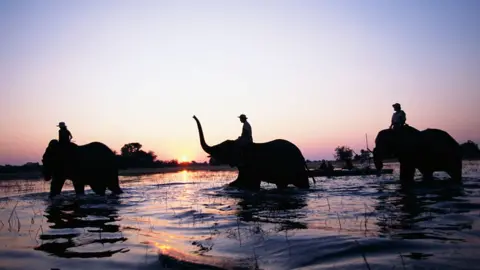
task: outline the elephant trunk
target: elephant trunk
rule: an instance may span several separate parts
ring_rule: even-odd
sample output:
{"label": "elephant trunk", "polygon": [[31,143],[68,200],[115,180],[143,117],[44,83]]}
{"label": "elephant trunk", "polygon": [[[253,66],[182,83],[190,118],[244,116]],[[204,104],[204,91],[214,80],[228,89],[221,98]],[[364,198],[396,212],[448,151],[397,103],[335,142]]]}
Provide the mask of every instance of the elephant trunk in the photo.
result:
{"label": "elephant trunk", "polygon": [[383,170],[383,163],[382,158],[378,150],[379,149],[374,148],[373,153],[373,157],[375,166],[377,170],[377,175],[378,177],[381,173],[382,168]]}
{"label": "elephant trunk", "polygon": [[205,141],[205,140],[202,127],[200,121],[195,117],[197,116],[193,116],[193,117],[197,124],[200,140],[200,142],[202,149],[206,152],[210,154],[211,152],[211,148]]}

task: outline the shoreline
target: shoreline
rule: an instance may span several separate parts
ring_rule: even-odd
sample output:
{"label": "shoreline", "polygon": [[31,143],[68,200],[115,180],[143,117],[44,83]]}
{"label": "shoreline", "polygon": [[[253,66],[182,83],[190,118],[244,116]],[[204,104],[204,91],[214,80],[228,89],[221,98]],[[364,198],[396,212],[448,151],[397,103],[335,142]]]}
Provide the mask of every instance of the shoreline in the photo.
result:
{"label": "shoreline", "polygon": [[[170,173],[182,171],[184,170],[189,171],[236,171],[236,168],[232,168],[227,165],[216,166],[206,165],[192,165],[188,166],[167,167],[159,168],[135,168],[123,170],[119,170],[119,176],[135,176],[156,174],[163,173]],[[0,181],[19,180],[30,180],[43,179],[41,171],[34,171],[30,172],[6,173],[0,173]]]}

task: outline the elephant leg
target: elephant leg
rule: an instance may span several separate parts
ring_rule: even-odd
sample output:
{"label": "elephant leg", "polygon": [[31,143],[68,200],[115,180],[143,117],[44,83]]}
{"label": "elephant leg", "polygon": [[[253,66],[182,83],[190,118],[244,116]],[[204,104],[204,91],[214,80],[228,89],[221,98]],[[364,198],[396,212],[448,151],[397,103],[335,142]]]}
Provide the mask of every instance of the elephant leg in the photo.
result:
{"label": "elephant leg", "polygon": [[113,185],[108,187],[113,194],[118,195],[123,193],[123,191],[117,183],[117,185],[113,184]]}
{"label": "elephant leg", "polygon": [[461,162],[457,162],[457,164],[453,166],[452,166],[448,169],[446,171],[454,181],[461,182],[462,180],[462,162],[460,161]]}
{"label": "elephant leg", "polygon": [[240,188],[244,186],[245,186],[245,182],[244,184],[246,178],[245,177],[245,173],[243,169],[239,169],[239,173],[236,180],[235,180],[228,184],[232,187],[236,187]]}
{"label": "elephant leg", "polygon": [[60,194],[63,187],[64,183],[66,179],[62,177],[53,177],[51,182],[50,191],[49,197],[51,198],[55,196]]}
{"label": "elephant leg", "polygon": [[246,188],[249,190],[256,191],[260,190],[261,180],[259,178],[255,177],[251,177],[247,182]]}
{"label": "elephant leg", "polygon": [[309,179],[307,171],[303,170],[303,167],[302,169],[296,176],[294,185],[299,188],[304,189],[309,189],[310,187]]}
{"label": "elephant leg", "polygon": [[457,169],[455,170],[448,171],[446,172],[450,175],[451,179],[455,181],[460,182],[462,181],[462,171]]}
{"label": "elephant leg", "polygon": [[423,181],[425,181],[429,182],[433,181],[434,177],[433,179],[433,171],[429,170],[422,170],[419,172],[421,172],[423,177]]}
{"label": "elephant leg", "polygon": [[228,186],[235,187],[240,187],[242,186],[240,181],[238,177],[237,179],[229,183]]}
{"label": "elephant leg", "polygon": [[410,164],[401,163],[400,166],[400,181],[407,183],[413,182],[414,180],[415,171],[415,167]]}
{"label": "elephant leg", "polygon": [[76,195],[84,195],[84,192],[85,186],[82,182],[78,181],[73,181],[74,188]]}
{"label": "elephant leg", "polygon": [[282,190],[287,188],[288,184],[283,182],[281,183],[276,183],[277,189]]}
{"label": "elephant leg", "polygon": [[99,184],[99,183],[98,179],[93,179],[94,183],[90,184],[91,189],[98,195],[103,196],[105,195],[106,188],[105,185]]}
{"label": "elephant leg", "polygon": [[301,189],[309,189],[310,187],[308,182],[308,178],[307,178],[305,183],[305,179],[298,179],[295,185],[297,187]]}
{"label": "elephant leg", "polygon": [[117,174],[112,176],[111,176],[109,181],[109,185],[108,187],[113,194],[118,195],[123,193],[123,192],[119,185],[119,179]]}
{"label": "elephant leg", "polygon": [[242,169],[239,169],[239,175],[237,179],[229,184],[229,186],[231,186],[243,189],[254,190],[259,190],[260,188],[261,181],[256,175],[246,168]]}

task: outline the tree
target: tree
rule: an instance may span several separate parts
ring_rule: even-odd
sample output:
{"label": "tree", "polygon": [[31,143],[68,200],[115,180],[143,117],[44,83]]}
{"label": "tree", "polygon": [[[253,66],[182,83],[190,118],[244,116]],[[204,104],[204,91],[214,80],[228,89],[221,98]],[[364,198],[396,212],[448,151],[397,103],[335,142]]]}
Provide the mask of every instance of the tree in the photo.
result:
{"label": "tree", "polygon": [[154,153],[156,152],[150,151],[147,153],[147,155],[151,160],[153,162],[157,159],[157,155]]}
{"label": "tree", "polygon": [[352,149],[347,146],[337,146],[339,147],[335,148],[335,152],[334,157],[339,161],[344,161],[351,160],[353,156],[353,152]]}
{"label": "tree", "polygon": [[124,145],[121,149],[121,155],[124,156],[130,156],[134,154],[135,153],[139,152],[141,150],[142,146],[140,143],[136,142],[132,143],[129,143]]}
{"label": "tree", "polygon": [[480,150],[477,144],[470,140],[468,140],[468,141],[462,144],[461,143],[462,154],[464,159],[476,159],[480,158]]}
{"label": "tree", "polygon": [[155,162],[158,156],[152,151],[146,152],[141,150],[142,146],[139,142],[135,142],[133,143],[129,143],[124,145],[121,149],[121,158],[123,167],[153,167],[159,165]]}

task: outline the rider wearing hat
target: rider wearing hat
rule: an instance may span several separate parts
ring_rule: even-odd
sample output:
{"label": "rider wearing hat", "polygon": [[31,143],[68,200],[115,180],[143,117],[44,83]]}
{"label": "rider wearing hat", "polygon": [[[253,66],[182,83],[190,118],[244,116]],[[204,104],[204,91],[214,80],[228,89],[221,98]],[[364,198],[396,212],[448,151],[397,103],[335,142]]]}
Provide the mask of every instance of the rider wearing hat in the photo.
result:
{"label": "rider wearing hat", "polygon": [[242,163],[243,149],[247,144],[253,143],[252,130],[250,125],[247,120],[246,114],[242,114],[238,117],[240,118],[240,122],[243,123],[242,131],[241,136],[238,137],[236,141],[236,151],[237,153],[240,157],[240,162],[238,163]]}
{"label": "rider wearing hat", "polygon": [[252,130],[250,125],[247,120],[247,118],[245,114],[242,114],[238,117],[240,118],[240,122],[244,124],[243,125],[241,136],[236,140],[242,141],[246,143],[250,143],[253,142],[252,134]]}
{"label": "rider wearing hat", "polygon": [[67,127],[64,122],[61,122],[56,126],[59,127],[59,143],[63,145],[68,145],[73,137]]}
{"label": "rider wearing hat", "polygon": [[396,103],[391,106],[393,107],[395,112],[393,113],[392,117],[391,124],[390,128],[396,130],[404,126],[406,121],[406,113],[401,109],[401,105],[398,103]]}

